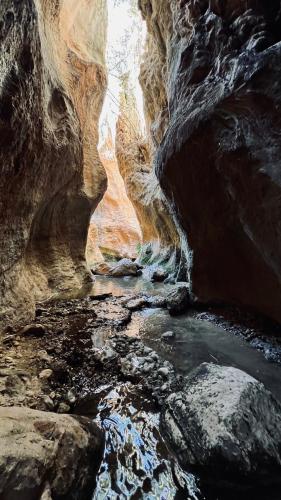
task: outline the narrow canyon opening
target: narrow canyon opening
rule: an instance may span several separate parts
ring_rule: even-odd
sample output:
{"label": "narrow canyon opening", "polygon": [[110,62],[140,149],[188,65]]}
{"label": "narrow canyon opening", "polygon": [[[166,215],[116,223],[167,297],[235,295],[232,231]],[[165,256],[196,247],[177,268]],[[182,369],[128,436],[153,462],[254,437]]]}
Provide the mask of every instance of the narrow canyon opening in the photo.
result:
{"label": "narrow canyon opening", "polygon": [[280,229],[281,143],[280,37],[281,0],[195,0],[0,0],[0,500],[56,500],[163,499],[204,500],[280,500],[281,475],[281,233]]}
{"label": "narrow canyon opening", "polygon": [[[141,58],[145,40],[145,24],[137,8],[137,2],[109,0],[108,5],[108,35],[106,57],[108,80],[108,84],[100,122],[99,154],[107,175],[108,183],[107,189],[102,200],[95,211],[91,219],[88,238],[87,251],[87,258],[88,264],[93,271],[106,271],[114,262],[125,258],[135,260],[141,252],[143,238],[140,223],[132,201],[128,197],[125,182],[127,177],[122,177],[119,167],[116,149],[123,138],[120,123],[124,123],[129,148],[129,141],[137,146],[141,142],[145,142],[145,128],[143,112],[142,92],[138,80]],[[126,104],[131,100],[131,105]]]}

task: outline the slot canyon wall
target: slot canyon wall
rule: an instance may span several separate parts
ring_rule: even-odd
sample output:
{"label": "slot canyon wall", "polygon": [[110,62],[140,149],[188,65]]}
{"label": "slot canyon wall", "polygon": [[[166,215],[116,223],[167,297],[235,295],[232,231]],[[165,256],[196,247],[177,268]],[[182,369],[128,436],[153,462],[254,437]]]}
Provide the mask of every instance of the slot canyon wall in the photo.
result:
{"label": "slot canyon wall", "polygon": [[94,0],[90,3],[86,0],[2,0],[0,7],[0,41],[1,45],[0,76],[0,224],[1,231],[0,250],[0,321],[1,327],[30,319],[34,312],[35,300],[45,298],[54,293],[80,288],[86,285],[90,279],[85,260],[85,250],[89,220],[106,188],[106,175],[99,159],[97,149],[98,135],[97,126],[106,87],[106,75],[104,57],[106,38],[107,14],[105,0]]}
{"label": "slot canyon wall", "polygon": [[148,263],[158,262],[166,265],[169,272],[173,272],[180,268],[181,256],[181,243],[179,234],[175,226],[172,216],[169,212],[168,205],[159,184],[152,166],[152,145],[144,136],[141,131],[141,127],[134,95],[124,81],[124,87],[121,96],[120,112],[116,128],[116,154],[120,172],[124,180],[128,196],[134,207],[142,231],[143,245],[139,260]]}
{"label": "slot canyon wall", "polygon": [[155,162],[157,176],[187,238],[191,254],[189,261],[192,292],[202,301],[216,300],[249,306],[277,320],[281,321],[281,195],[280,87],[281,65],[281,1],[242,0],[139,0],[139,5],[148,28],[147,49],[141,71],[141,83],[144,91],[147,118],[150,122],[152,139],[157,148]]}
{"label": "slot canyon wall", "polygon": [[110,127],[104,142],[102,146],[99,150],[101,161],[107,174],[108,182],[108,188],[102,200],[92,216],[89,231],[87,251],[87,259],[90,265],[104,260],[104,257],[108,259],[125,257],[130,258],[136,258],[142,242],[142,234],[135,211],[126,193],[124,182],[120,174],[115,153],[115,148]]}

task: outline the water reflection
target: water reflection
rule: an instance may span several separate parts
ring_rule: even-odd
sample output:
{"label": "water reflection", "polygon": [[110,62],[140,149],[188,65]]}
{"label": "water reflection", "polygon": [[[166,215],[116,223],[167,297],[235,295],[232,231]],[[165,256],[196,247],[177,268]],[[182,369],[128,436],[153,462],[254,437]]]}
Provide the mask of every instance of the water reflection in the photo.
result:
{"label": "water reflection", "polygon": [[[155,350],[163,357],[171,362],[179,372],[186,374],[203,362],[213,362],[242,369],[263,383],[281,402],[281,364],[272,363],[266,360],[263,354],[240,338],[207,321],[201,320],[185,315],[178,317],[171,317],[167,311],[162,309],[143,310],[136,315],[133,324],[134,331],[138,333],[147,345]],[[174,331],[176,335],[175,339],[170,345],[161,341],[161,334],[170,330]]]}
{"label": "water reflection", "polygon": [[[99,472],[98,481],[93,500],[129,499],[162,500],[238,500],[278,500],[280,496],[278,490],[238,492],[232,491],[217,491],[215,487],[205,487],[200,491],[194,476],[183,471],[165,445],[159,432],[159,416],[154,410],[150,402],[134,392],[134,387],[128,384],[109,390],[99,401],[98,405],[95,401],[90,402],[95,409],[94,413],[106,433],[106,444],[103,462]],[[162,309],[146,309],[134,314],[126,329],[128,335],[141,337],[145,344],[157,351],[162,357],[172,362],[179,372],[186,374],[203,362],[215,362],[242,369],[262,382],[281,400],[281,366],[267,361],[262,353],[252,347],[239,337],[225,331],[209,321],[199,319],[189,314],[178,317],[171,317],[167,311]],[[167,286],[145,282],[139,278],[119,279],[99,278],[94,287],[94,293],[112,293],[116,295],[133,292],[141,292],[158,293],[167,292]],[[169,330],[175,331],[175,339],[170,345],[161,341],[161,334]],[[103,331],[95,340],[95,345],[101,346],[112,332],[108,329]]]}
{"label": "water reflection", "polygon": [[132,277],[130,276],[122,278],[118,278],[102,276],[96,276],[95,281],[93,285],[92,292],[96,294],[111,293],[116,296],[125,295],[123,294],[132,293],[138,294],[139,293],[147,292],[151,295],[155,294],[168,293],[170,286],[162,283],[152,283],[151,281],[138,277]]}
{"label": "water reflection", "polygon": [[92,500],[125,500],[129,499],[160,500],[205,500],[200,493],[194,476],[183,471],[168,450],[159,433],[159,415],[149,400],[135,393],[135,389],[131,384],[127,383],[111,390],[101,398],[97,405],[96,396],[87,401],[86,406],[80,408],[77,412],[85,414],[92,414],[106,432],[106,443],[103,461],[98,474],[97,486]]}

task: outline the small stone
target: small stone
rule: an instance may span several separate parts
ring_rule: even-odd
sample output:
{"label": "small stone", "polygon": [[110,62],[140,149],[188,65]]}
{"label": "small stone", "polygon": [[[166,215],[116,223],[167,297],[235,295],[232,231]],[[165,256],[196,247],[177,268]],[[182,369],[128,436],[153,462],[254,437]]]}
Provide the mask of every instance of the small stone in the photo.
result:
{"label": "small stone", "polygon": [[33,392],[35,391],[29,390],[26,391],[26,396],[31,397],[33,397],[35,393]]}
{"label": "small stone", "polygon": [[102,349],[93,349],[93,357],[102,363],[106,363],[110,361],[112,361],[117,358],[117,353],[111,347],[107,347],[107,346]]}
{"label": "small stone", "polygon": [[76,402],[76,398],[74,393],[72,392],[74,391],[69,390],[67,394],[67,401],[68,399],[69,403],[74,404]]}
{"label": "small stone", "polygon": [[7,335],[3,338],[2,342],[4,345],[14,343],[14,335],[13,335],[9,334],[11,335]]}
{"label": "small stone", "polygon": [[150,348],[145,346],[143,349],[143,354],[147,355],[152,353],[154,351]]}
{"label": "small stone", "polygon": [[165,341],[166,342],[167,342],[174,339],[175,337],[175,333],[172,331],[168,331],[164,333],[161,336],[161,340]]}
{"label": "small stone", "polygon": [[141,371],[145,373],[147,373],[151,372],[154,367],[154,365],[146,363],[145,363],[142,368]]}
{"label": "small stone", "polygon": [[43,350],[42,350],[38,352],[38,358],[42,360],[42,361],[51,362],[52,360],[51,356],[48,355],[47,351]]}
{"label": "small stone", "polygon": [[151,279],[152,282],[162,282],[168,277],[168,273],[163,269],[161,268],[157,268],[153,273]]}
{"label": "small stone", "polygon": [[70,406],[66,403],[63,402],[59,404],[57,411],[59,413],[68,413],[70,410]]}
{"label": "small stone", "polygon": [[58,382],[62,383],[66,383],[68,379],[68,370],[67,365],[65,361],[56,361],[51,364],[52,369],[54,373],[54,377]]}
{"label": "small stone", "polygon": [[46,379],[46,380],[53,376],[53,370],[49,369],[44,369],[46,370],[41,371],[39,375],[39,378],[42,379]]}
{"label": "small stone", "polygon": [[32,325],[28,325],[23,328],[20,333],[21,335],[28,336],[41,337],[45,335],[46,331],[44,326],[40,324],[30,324]]}
{"label": "small stone", "polygon": [[54,403],[52,399],[48,396],[45,396],[43,399],[44,404],[45,404],[47,409],[52,410],[54,409]]}
{"label": "small stone", "polygon": [[141,309],[141,308],[146,306],[147,302],[145,298],[144,297],[140,297],[140,298],[133,299],[127,302],[126,307],[128,309],[132,311],[136,311]]}
{"label": "small stone", "polygon": [[162,368],[158,369],[158,374],[164,377],[168,377],[169,373],[169,369],[166,367],[160,367]]}

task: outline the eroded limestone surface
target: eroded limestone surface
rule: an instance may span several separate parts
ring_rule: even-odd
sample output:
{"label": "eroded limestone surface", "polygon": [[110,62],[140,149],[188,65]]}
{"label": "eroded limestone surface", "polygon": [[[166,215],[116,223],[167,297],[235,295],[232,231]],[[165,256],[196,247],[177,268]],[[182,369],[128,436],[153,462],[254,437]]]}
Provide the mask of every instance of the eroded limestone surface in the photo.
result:
{"label": "eroded limestone surface", "polygon": [[141,79],[154,142],[159,146],[156,158],[157,178],[175,211],[187,237],[192,256],[190,263],[192,292],[202,300],[217,299],[251,306],[280,321],[281,278],[280,257],[280,98],[280,1],[264,2],[260,0],[251,0],[247,2],[206,0],[170,1],[140,0],[139,4],[148,27],[147,49],[142,68]]}
{"label": "eroded limestone surface", "polygon": [[0,90],[0,173],[0,226],[1,230],[0,259],[1,274],[0,279],[1,326],[29,318],[34,312],[35,299],[46,297],[52,292],[73,290],[86,286],[89,278],[84,255],[90,216],[105,191],[106,177],[97,153],[98,123],[106,82],[104,59],[106,27],[106,2],[102,0],[71,2],[67,1],[35,0],[3,0],[0,7],[1,33]]}

